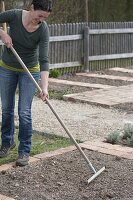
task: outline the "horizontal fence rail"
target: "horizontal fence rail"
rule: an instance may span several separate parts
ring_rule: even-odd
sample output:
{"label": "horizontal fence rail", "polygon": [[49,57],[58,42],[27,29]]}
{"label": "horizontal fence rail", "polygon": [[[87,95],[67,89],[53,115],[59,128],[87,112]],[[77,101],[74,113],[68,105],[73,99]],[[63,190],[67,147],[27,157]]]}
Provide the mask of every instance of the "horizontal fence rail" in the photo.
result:
{"label": "horizontal fence rail", "polygon": [[89,31],[89,34],[94,34],[92,35],[97,34],[117,34],[120,33],[118,34],[122,33],[120,34],[125,33],[133,33],[133,29],[129,28],[131,29],[126,28],[128,29],[98,29],[100,30],[94,29]]}
{"label": "horizontal fence rail", "polygon": [[[133,22],[120,22],[112,23],[114,22],[103,23],[99,22],[95,23],[92,22],[88,23],[81,23],[55,24],[49,25],[50,37],[50,69],[60,69],[66,72],[90,71],[106,69],[112,67],[123,67],[133,65]],[[0,40],[0,46],[2,43]]]}
{"label": "horizontal fence rail", "polygon": [[83,39],[83,36],[81,35],[71,35],[67,36],[54,36],[50,37],[50,42],[54,42],[65,41],[70,41]]}

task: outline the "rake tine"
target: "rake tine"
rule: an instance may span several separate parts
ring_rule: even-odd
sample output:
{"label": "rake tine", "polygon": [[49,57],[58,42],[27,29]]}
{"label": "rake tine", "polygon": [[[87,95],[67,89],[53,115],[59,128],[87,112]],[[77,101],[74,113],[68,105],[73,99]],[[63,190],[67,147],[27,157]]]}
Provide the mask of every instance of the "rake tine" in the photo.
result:
{"label": "rake tine", "polygon": [[88,183],[92,182],[96,177],[97,179],[97,175],[98,177],[105,169],[105,167],[102,168],[98,171],[89,179],[88,178]]}

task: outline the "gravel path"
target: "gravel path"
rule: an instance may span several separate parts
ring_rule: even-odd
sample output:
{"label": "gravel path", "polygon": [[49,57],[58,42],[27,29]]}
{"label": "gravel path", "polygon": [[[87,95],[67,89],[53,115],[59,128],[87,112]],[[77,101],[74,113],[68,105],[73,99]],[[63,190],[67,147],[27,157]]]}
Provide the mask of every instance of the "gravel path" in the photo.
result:
{"label": "gravel path", "polygon": [[[101,107],[93,106],[87,104],[79,103],[74,103],[56,100],[49,100],[65,124],[76,139],[80,139],[82,141],[94,139],[99,137],[103,137],[109,134],[110,132],[123,129],[125,121],[132,120],[133,118],[133,114],[126,114],[126,112],[119,112],[116,110],[110,109],[106,109]],[[34,99],[33,108],[33,126],[34,130],[37,130],[41,132],[54,133],[54,134],[66,136],[66,134],[64,130],[59,123],[54,115],[51,111],[49,107],[37,98]]]}
{"label": "gravel path", "polygon": [[[82,141],[91,140],[99,137],[103,137],[109,134],[110,132],[118,130],[122,130],[124,125],[125,121],[133,119],[133,114],[126,114],[126,112],[119,112],[118,110],[112,109],[108,109],[104,108],[81,103],[74,103],[57,100],[50,100],[50,102],[71,133],[75,138],[80,140]],[[35,97],[33,103],[32,111],[33,115],[33,129],[40,132],[51,133],[52,133],[63,136],[67,136],[66,132],[64,130],[48,106],[48,105],[41,101],[39,98]],[[17,101],[16,104],[16,125],[18,125],[17,106]]]}

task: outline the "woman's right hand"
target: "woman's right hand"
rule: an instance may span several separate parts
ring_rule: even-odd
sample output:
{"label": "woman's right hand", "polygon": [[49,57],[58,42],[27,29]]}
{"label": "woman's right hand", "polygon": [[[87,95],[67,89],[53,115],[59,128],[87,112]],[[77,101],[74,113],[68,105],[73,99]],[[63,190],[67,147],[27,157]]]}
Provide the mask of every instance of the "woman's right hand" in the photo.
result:
{"label": "woman's right hand", "polygon": [[3,43],[8,47],[6,48],[11,48],[9,47],[13,46],[12,39],[11,38],[6,32],[2,31],[0,35],[1,35],[1,39]]}

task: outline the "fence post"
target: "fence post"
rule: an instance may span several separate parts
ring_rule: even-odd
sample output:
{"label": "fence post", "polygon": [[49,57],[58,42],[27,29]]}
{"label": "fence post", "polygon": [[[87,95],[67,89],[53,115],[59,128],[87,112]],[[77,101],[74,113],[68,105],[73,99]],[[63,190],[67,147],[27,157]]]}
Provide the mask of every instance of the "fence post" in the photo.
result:
{"label": "fence post", "polygon": [[89,59],[88,61],[89,53],[89,28],[87,25],[84,30],[84,38],[83,36],[84,40],[84,43],[83,41],[84,47],[84,70],[85,72],[89,72]]}

